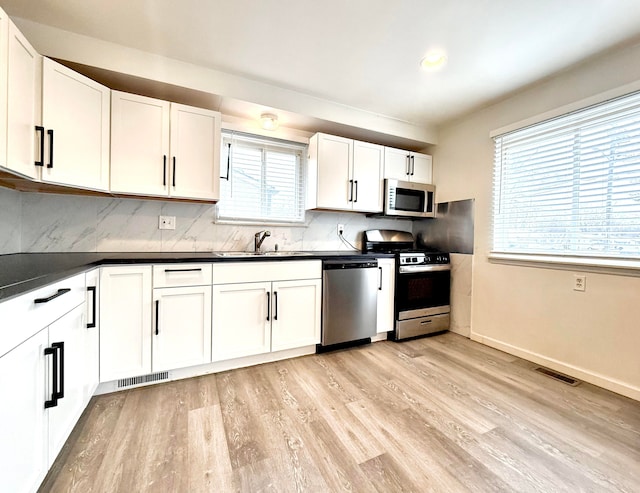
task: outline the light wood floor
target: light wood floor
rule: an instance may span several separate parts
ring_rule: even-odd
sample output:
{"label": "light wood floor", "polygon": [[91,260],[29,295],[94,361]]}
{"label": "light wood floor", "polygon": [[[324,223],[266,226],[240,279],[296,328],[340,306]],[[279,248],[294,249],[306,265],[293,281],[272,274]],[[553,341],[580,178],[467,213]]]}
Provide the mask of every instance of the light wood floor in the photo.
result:
{"label": "light wood floor", "polygon": [[382,342],[354,349],[306,357],[96,397],[92,401],[40,490],[59,492],[163,492],[356,491],[477,492],[494,491],[577,492],[640,491],[640,403],[584,383],[574,388],[532,371],[533,364],[449,333],[402,343]]}

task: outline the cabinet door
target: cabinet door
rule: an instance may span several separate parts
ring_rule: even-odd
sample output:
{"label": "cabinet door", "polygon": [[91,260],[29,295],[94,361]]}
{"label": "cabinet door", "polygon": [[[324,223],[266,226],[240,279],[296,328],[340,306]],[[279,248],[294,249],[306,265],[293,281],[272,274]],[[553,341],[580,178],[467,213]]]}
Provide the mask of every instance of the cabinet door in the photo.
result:
{"label": "cabinet door", "polygon": [[270,352],[270,321],[272,316],[270,302],[271,292],[271,283],[267,282],[218,285],[213,285],[212,306],[213,319],[212,324],[212,360],[217,361]]}
{"label": "cabinet door", "polygon": [[383,146],[358,141],[354,141],[353,153],[353,173],[352,178],[354,182],[353,211],[366,212],[382,212],[383,208],[382,196],[383,194],[383,185],[382,176],[383,170],[384,150]]}
{"label": "cabinet door", "polygon": [[317,193],[317,207],[331,209],[352,209],[350,175],[353,159],[353,140],[324,134],[317,134],[318,138],[317,161],[318,170]]}
{"label": "cabinet door", "polygon": [[6,78],[6,92],[2,97],[8,97],[6,120],[1,124],[6,125],[6,161],[2,165],[16,172],[31,178],[39,178],[39,170],[35,163],[41,159],[41,149],[37,143],[35,125],[39,124],[40,116],[41,87],[40,56],[12,22],[8,21],[7,65]]}
{"label": "cabinet door", "polygon": [[379,280],[377,306],[377,333],[388,332],[393,330],[395,321],[394,310],[395,269],[395,263],[394,259],[388,258],[378,259]]}
{"label": "cabinet door", "polygon": [[320,342],[321,328],[321,280],[316,278],[311,280],[302,280],[274,282],[272,290],[272,332],[271,347],[272,351],[276,351],[316,344]]}
{"label": "cabinet door", "polygon": [[108,88],[45,57],[42,66],[42,121],[47,133],[45,158],[45,166],[42,173],[42,181],[99,190],[109,190],[109,150],[110,92]]}
{"label": "cabinet door", "polygon": [[432,156],[424,154],[412,153],[411,156],[411,168],[410,181],[418,183],[432,184]]}
{"label": "cabinet door", "polygon": [[410,175],[410,152],[405,150],[385,147],[384,168],[384,178],[406,181],[410,180],[409,173]]}
{"label": "cabinet door", "polygon": [[36,491],[48,469],[47,454],[47,411],[44,407],[45,400],[49,398],[46,394],[45,382],[46,374],[46,364],[51,364],[44,358],[44,351],[48,343],[48,331],[44,329],[8,353],[0,359],[0,393],[3,403],[0,407],[0,470],[0,490],[8,492],[21,492]]}
{"label": "cabinet door", "polygon": [[84,303],[77,307],[49,326],[49,345],[51,346],[56,343],[64,343],[64,347],[60,351],[60,384],[65,397],[58,399],[57,406],[48,409],[49,431],[48,459],[50,464],[54,461],[83,411],[85,407],[85,369],[86,365],[85,350],[86,320]]}
{"label": "cabinet door", "polygon": [[90,399],[93,395],[99,383],[99,333],[100,327],[99,284],[99,269],[94,269],[86,274],[86,297],[85,310],[86,326],[85,347],[84,394],[85,403],[88,403]]}
{"label": "cabinet door", "polygon": [[101,382],[151,373],[151,326],[152,304],[151,266],[118,267],[101,267],[100,284],[100,378]]}
{"label": "cabinet door", "polygon": [[171,178],[170,195],[176,197],[215,200],[219,199],[220,126],[221,116],[218,112],[171,103],[170,147],[171,155]]}
{"label": "cabinet door", "polygon": [[111,143],[111,192],[148,195],[167,196],[169,189],[169,145],[170,103],[160,100],[116,91],[112,91]]}
{"label": "cabinet door", "polygon": [[154,289],[154,305],[152,347],[153,360],[152,371],[156,372],[208,363],[211,361],[211,287],[207,286]]}

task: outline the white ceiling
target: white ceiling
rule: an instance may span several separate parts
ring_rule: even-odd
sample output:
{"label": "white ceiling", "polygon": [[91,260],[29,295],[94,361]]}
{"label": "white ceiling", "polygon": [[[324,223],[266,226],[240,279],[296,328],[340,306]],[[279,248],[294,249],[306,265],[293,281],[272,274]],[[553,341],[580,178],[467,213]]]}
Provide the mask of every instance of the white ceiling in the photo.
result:
{"label": "white ceiling", "polygon": [[[413,124],[436,126],[615,46],[640,40],[640,0],[232,0],[0,0],[0,4],[10,15],[152,53],[196,64]],[[429,73],[420,70],[419,63],[427,50],[436,47],[446,50],[449,62],[441,71]]]}

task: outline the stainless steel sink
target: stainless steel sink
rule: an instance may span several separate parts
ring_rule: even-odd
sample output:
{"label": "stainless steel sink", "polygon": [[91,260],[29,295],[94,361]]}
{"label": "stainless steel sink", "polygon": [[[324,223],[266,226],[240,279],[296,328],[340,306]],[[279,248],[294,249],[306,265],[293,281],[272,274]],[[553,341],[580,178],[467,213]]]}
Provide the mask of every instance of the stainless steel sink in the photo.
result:
{"label": "stainless steel sink", "polygon": [[237,258],[246,257],[273,257],[302,256],[308,256],[313,254],[309,252],[291,251],[280,251],[256,252],[224,251],[226,252],[213,252],[214,256],[225,257]]}

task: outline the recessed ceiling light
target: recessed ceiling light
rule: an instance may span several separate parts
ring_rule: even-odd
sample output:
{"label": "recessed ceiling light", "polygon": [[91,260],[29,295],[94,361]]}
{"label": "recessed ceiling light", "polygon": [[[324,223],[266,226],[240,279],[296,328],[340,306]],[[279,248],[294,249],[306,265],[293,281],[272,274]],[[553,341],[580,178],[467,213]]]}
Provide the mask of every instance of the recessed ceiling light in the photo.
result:
{"label": "recessed ceiling light", "polygon": [[266,130],[276,130],[278,127],[278,116],[274,114],[270,113],[264,113],[260,115],[261,124],[262,128]]}
{"label": "recessed ceiling light", "polygon": [[427,53],[421,61],[421,66],[423,70],[431,71],[440,69],[447,61],[447,57],[444,52],[438,50],[434,50]]}

